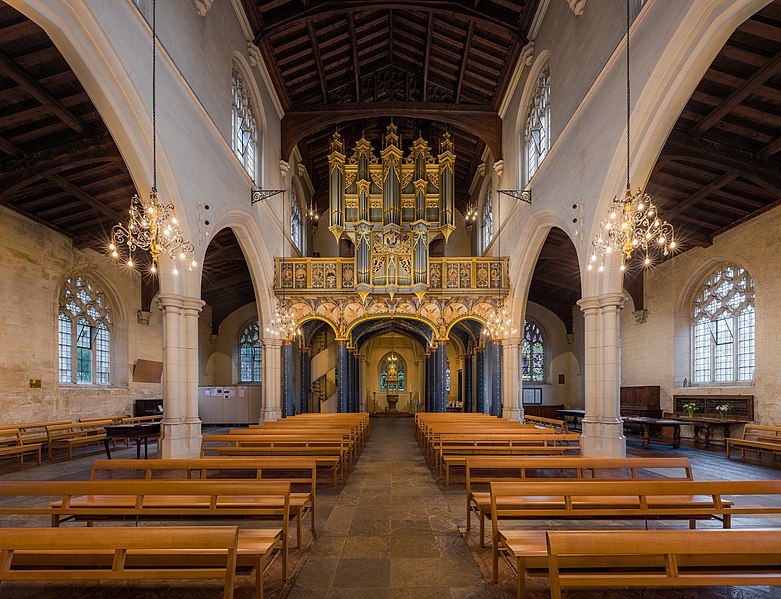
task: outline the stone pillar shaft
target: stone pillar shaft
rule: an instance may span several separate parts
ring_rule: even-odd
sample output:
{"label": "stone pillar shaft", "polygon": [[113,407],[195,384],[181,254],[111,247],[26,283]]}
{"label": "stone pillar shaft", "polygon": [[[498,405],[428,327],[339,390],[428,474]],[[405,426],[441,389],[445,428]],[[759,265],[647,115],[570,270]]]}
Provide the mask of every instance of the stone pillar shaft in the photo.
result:
{"label": "stone pillar shaft", "polygon": [[520,340],[517,338],[503,340],[503,353],[502,357],[503,369],[503,386],[502,395],[503,405],[501,416],[511,420],[523,420],[521,360],[520,357]]}
{"label": "stone pillar shaft", "polygon": [[282,345],[282,418],[293,416],[293,374],[292,351],[292,344],[289,340],[284,340]]}
{"label": "stone pillar shaft", "polygon": [[485,353],[484,348],[476,348],[476,396],[477,394],[476,401],[475,412],[481,413],[485,413]]}
{"label": "stone pillar shaft", "polygon": [[348,398],[347,347],[346,341],[337,341],[337,364],[338,374],[337,397],[337,411],[341,413],[348,411]]}
{"label": "stone pillar shaft", "polygon": [[446,340],[439,340],[438,345],[438,349],[436,355],[436,378],[435,401],[435,412],[447,412],[446,397],[446,371],[447,367]]}
{"label": "stone pillar shaft", "polygon": [[261,421],[273,421],[282,417],[281,403],[282,381],[281,361],[282,341],[277,338],[264,338],[262,342],[263,348],[263,358],[262,362],[263,374],[263,395],[261,413]]}
{"label": "stone pillar shaft", "polygon": [[492,341],[492,401],[491,414],[498,417],[502,416],[503,384],[503,369],[502,365],[503,351],[502,341]]}
{"label": "stone pillar shaft", "polygon": [[464,412],[474,412],[473,402],[472,379],[472,361],[473,354],[465,354],[464,361]]}

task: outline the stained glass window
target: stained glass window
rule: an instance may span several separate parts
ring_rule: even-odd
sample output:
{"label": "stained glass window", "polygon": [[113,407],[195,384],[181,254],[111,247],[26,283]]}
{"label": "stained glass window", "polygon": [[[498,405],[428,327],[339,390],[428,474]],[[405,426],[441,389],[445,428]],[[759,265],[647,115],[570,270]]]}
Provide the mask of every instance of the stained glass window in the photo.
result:
{"label": "stained glass window", "polygon": [[379,378],[380,390],[382,392],[394,391],[393,389],[388,389],[388,370],[392,360],[391,356],[394,355],[396,359],[397,379],[397,387],[396,391],[401,392],[405,392],[405,361],[397,354],[387,354],[380,362]]}
{"label": "stained glass window", "polygon": [[450,362],[447,358],[446,363],[445,378],[446,392],[450,393],[451,387],[451,375]]}
{"label": "stained glass window", "polygon": [[522,349],[522,381],[540,382],[544,382],[544,338],[539,325],[532,321],[526,320],[524,323],[524,339]]}
{"label": "stained glass window", "polygon": [[291,237],[296,247],[301,251],[303,251],[302,242],[302,221],[300,207],[298,203],[295,187],[291,185],[290,191],[291,203]]}
{"label": "stained glass window", "polygon": [[58,319],[58,381],[64,384],[91,384],[108,385],[110,381],[110,348],[111,310],[103,293],[87,278],[79,276],[67,279],[60,293]]}
{"label": "stained glass window", "polygon": [[260,343],[260,335],[259,322],[256,320],[246,325],[242,333],[240,340],[240,382],[255,383],[262,383],[262,347]]}
{"label": "stained glass window", "polygon": [[525,174],[525,181],[528,182],[536,172],[550,148],[550,92],[549,69],[547,66],[539,76],[529,107],[524,130],[524,143],[526,163]]}
{"label": "stained glass window", "polygon": [[727,382],[752,382],[754,377],[755,357],[755,314],[753,281],[746,270],[735,265],[724,265],[710,275],[697,294],[693,304],[692,347],[692,379],[694,383]]}
{"label": "stained glass window", "polygon": [[257,126],[246,83],[240,72],[234,68],[232,75],[232,130],[231,143],[233,151],[253,181],[256,179],[257,156]]}
{"label": "stained glass window", "polygon": [[493,212],[492,201],[492,181],[489,180],[482,208],[481,223],[481,244],[480,253],[482,254],[487,248],[491,240],[493,228],[492,217]]}

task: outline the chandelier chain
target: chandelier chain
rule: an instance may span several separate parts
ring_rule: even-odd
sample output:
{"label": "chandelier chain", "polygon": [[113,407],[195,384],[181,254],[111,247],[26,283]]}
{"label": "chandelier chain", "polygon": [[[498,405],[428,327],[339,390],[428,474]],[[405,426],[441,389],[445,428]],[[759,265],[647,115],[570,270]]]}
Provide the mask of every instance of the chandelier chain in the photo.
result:
{"label": "chandelier chain", "polygon": [[631,97],[630,74],[630,2],[626,0],[626,119],[627,125],[626,148],[626,188],[630,190],[630,136],[631,114]]}
{"label": "chandelier chain", "polygon": [[152,5],[152,94],[152,134],[153,156],[153,179],[152,192],[157,192],[157,178],[156,129],[156,44],[157,40],[156,35],[156,0],[153,0]]}

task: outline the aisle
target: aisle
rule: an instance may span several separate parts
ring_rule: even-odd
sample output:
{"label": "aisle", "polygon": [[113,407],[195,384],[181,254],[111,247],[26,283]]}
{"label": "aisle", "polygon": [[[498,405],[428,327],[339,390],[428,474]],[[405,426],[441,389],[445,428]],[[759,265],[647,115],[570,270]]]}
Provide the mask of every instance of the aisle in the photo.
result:
{"label": "aisle", "polygon": [[373,599],[479,599],[491,597],[458,529],[455,520],[414,439],[412,418],[389,419],[373,419],[370,439],[339,497],[307,561],[303,566],[288,597],[292,599],[350,598]]}

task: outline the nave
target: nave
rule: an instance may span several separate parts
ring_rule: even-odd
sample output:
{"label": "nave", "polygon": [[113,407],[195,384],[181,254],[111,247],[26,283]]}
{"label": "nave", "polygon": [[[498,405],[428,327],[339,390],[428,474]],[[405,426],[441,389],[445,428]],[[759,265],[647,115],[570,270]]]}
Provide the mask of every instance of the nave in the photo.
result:
{"label": "nave", "polygon": [[[265,599],[362,597],[421,599],[515,598],[517,577],[506,561],[500,561],[499,584],[491,584],[491,550],[480,547],[477,526],[465,533],[463,469],[454,473],[449,486],[438,480],[437,471],[424,458],[414,436],[412,418],[372,418],[369,440],[345,482],[337,488],[318,484],[318,507],[314,539],[305,525],[303,548],[290,550],[288,582],[281,582],[279,559],[266,574]],[[171,580],[127,583],[92,582],[2,583],[2,597],[49,599],[73,597],[119,598],[132,597],[200,598],[219,596],[221,585],[213,581],[199,581],[197,585],[184,581]],[[629,441],[630,457],[690,459],[695,481],[779,479],[780,466],[772,457],[725,460],[722,447],[705,450],[687,443],[677,450],[656,443],[644,451],[641,442]],[[73,460],[21,468],[4,463],[0,481],[29,480],[89,480],[95,456],[81,454]],[[679,597],[768,599],[779,596],[778,587],[727,587],[691,590],[645,589],[638,591],[643,598]],[[642,521],[626,523],[573,521],[565,523],[546,520],[511,524],[515,527],[583,529],[645,528]],[[628,597],[629,589],[587,591],[579,588],[565,592],[564,597],[589,599]],[[528,577],[526,594],[529,599],[549,598],[548,578]],[[754,528],[778,525],[777,516],[734,519],[733,528]],[[255,595],[250,578],[237,576],[235,597],[242,599]],[[2,515],[0,525],[13,527],[30,526],[29,517]],[[686,529],[686,522],[649,522],[649,529]],[[120,460],[135,456],[134,449],[117,448],[111,454]],[[17,498],[2,497],[0,508],[20,503]],[[697,528],[721,528],[719,522],[702,522]],[[778,496],[767,500],[767,506],[781,507]],[[205,430],[207,434],[225,432],[221,429]],[[252,523],[236,521],[241,526],[258,526]]]}

